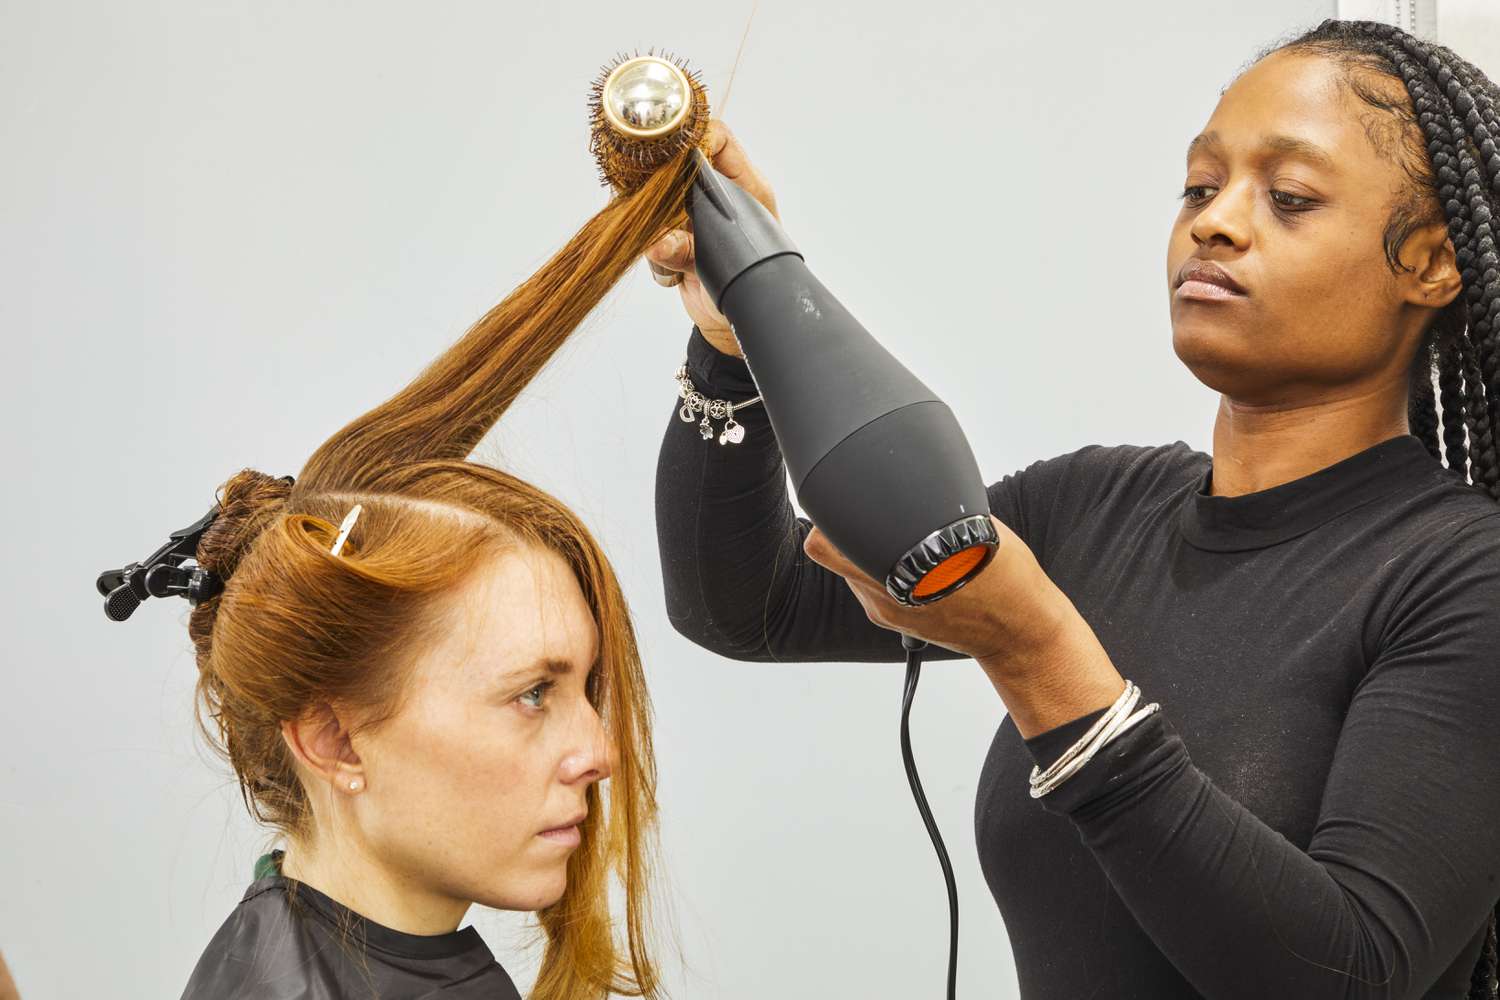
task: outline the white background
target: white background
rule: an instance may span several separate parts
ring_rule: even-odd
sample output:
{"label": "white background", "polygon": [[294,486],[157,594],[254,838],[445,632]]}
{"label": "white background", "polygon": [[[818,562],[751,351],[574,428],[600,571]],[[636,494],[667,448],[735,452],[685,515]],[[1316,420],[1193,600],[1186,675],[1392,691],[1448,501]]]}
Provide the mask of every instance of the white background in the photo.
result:
{"label": "white background", "polygon": [[1458,54],[1488,73],[1493,73],[1500,62],[1500,11],[1494,0],[1336,0],[1337,16],[1346,19],[1369,19],[1392,23],[1453,48]]}
{"label": "white background", "polygon": [[[586,146],[586,86],[614,52],[663,45],[689,58],[720,99],[751,4],[7,2],[0,9],[0,424],[5,430],[3,622],[6,635],[0,705],[0,944],[26,997],[176,997],[204,944],[238,899],[267,836],[248,821],[231,780],[194,737],[185,603],[149,601],[127,625],[106,622],[92,584],[98,571],[142,557],[209,507],[215,486],[244,465],[289,474],[338,425],[389,395],[563,243],[604,202]],[[1334,0],[1271,0],[1184,12],[1177,3],[931,4],[762,1],[724,115],[776,186],[785,223],[819,277],[956,409],[990,478],[1086,443],[1186,441],[1206,450],[1215,399],[1177,363],[1169,345],[1165,253],[1185,144],[1209,116],[1220,90],[1262,44],[1333,14]],[[904,782],[897,743],[900,665],[755,665],[726,662],[687,643],[665,624],[653,522],[653,468],[689,326],[675,298],[639,270],[621,284],[480,452],[564,498],[600,535],[634,607],[657,710],[664,850],[683,961],[667,963],[676,997],[937,996],[946,960],[946,907],[938,868]],[[912,720],[918,759],[958,871],[962,904],[961,996],[1015,997],[1007,935],[975,860],[971,811],[979,766],[1004,709],[972,662],[930,666]],[[524,989],[534,968],[517,915],[475,911],[473,920]]]}

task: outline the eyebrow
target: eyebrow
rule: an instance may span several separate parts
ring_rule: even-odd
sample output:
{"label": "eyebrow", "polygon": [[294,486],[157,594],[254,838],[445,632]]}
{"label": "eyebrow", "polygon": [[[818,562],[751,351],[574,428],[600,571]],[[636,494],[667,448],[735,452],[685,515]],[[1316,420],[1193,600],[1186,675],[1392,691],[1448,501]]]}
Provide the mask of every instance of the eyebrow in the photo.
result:
{"label": "eyebrow", "polygon": [[[1336,170],[1336,161],[1324,148],[1304,139],[1282,134],[1272,134],[1261,141],[1260,148],[1284,155],[1302,158],[1328,170]],[[1217,132],[1209,131],[1196,136],[1188,145],[1186,158],[1189,162],[1196,151],[1222,148],[1222,142]]]}
{"label": "eyebrow", "polygon": [[513,680],[534,673],[539,670],[544,670],[552,676],[561,676],[571,673],[574,668],[572,662],[564,659],[547,657],[536,661],[523,668],[507,672],[506,678]]}

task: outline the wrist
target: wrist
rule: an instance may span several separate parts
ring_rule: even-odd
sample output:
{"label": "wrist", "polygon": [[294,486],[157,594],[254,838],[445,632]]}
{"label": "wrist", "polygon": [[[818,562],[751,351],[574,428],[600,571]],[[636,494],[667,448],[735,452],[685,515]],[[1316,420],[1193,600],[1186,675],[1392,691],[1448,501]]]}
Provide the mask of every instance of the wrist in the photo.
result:
{"label": "wrist", "polygon": [[992,680],[1009,684],[1056,668],[1058,664],[1076,659],[1090,645],[1098,647],[1097,639],[1067,598],[1055,589],[1045,600],[1037,601],[1035,607],[1024,615],[1008,614],[1005,625],[996,627],[991,633],[995,638],[991,651],[975,658]]}
{"label": "wrist", "polygon": [[697,328],[705,341],[718,353],[733,358],[742,359],[743,355],[733,331],[727,327],[704,327],[700,325]]}
{"label": "wrist", "polygon": [[708,395],[733,399],[738,399],[756,395],[759,391],[742,356],[724,352],[714,345],[700,327],[694,325],[686,349],[686,363],[693,380],[699,390]]}
{"label": "wrist", "polygon": [[1079,615],[1077,624],[1061,623],[1050,638],[1032,644],[1016,655],[980,662],[1021,736],[1028,739],[1111,704],[1125,686],[1125,682],[1090,628]]}

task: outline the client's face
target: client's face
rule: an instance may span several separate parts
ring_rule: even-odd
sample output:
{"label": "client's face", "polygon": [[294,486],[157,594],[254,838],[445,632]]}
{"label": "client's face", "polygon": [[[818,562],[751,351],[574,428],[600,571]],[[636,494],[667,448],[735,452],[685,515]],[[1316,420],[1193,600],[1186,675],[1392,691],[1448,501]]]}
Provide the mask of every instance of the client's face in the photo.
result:
{"label": "client's face", "polygon": [[419,655],[400,713],[354,744],[367,776],[359,820],[368,847],[391,873],[423,892],[502,909],[535,910],[555,902],[566,888],[566,862],[577,845],[589,785],[608,776],[610,750],[600,719],[586,697],[585,684],[597,654],[598,631],[576,579],[562,558],[544,548],[520,547],[489,561],[439,607],[438,640]]}

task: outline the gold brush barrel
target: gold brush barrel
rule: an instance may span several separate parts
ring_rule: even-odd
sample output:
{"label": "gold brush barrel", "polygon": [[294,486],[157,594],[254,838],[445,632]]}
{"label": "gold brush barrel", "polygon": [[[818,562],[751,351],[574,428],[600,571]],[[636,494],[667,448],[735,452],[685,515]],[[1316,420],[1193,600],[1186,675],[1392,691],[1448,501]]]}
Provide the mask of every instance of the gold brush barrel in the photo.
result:
{"label": "gold brush barrel", "polygon": [[698,71],[688,69],[686,62],[664,53],[645,55],[620,55],[603,67],[590,88],[590,150],[598,163],[601,183],[624,195],[636,190],[656,171],[702,142],[712,112]]}

